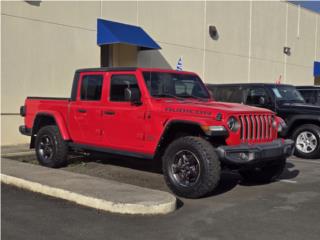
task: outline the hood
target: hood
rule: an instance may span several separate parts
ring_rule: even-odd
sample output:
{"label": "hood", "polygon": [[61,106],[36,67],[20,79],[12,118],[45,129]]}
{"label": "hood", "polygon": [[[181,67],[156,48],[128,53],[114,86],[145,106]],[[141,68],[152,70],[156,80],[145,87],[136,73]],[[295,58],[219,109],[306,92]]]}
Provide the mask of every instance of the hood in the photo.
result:
{"label": "hood", "polygon": [[190,100],[186,100],[182,101],[173,99],[174,100],[162,100],[161,102],[164,108],[164,111],[168,112],[187,113],[196,115],[200,114],[210,116],[219,113],[225,114],[229,115],[234,114],[259,113],[263,114],[274,113],[267,109],[260,108],[234,103],[230,103],[211,101],[205,102],[207,101]]}
{"label": "hood", "polygon": [[303,103],[283,103],[279,105],[279,108],[283,109],[281,110],[286,110],[294,113],[301,114],[315,114],[320,115],[320,106]]}

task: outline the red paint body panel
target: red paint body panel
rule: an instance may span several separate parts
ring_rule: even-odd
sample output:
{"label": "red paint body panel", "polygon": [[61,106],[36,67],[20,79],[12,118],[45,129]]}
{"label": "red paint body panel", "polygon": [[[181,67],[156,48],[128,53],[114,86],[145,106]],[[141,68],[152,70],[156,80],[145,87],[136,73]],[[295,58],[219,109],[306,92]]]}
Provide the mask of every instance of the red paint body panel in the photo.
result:
{"label": "red paint body panel", "polygon": [[68,113],[67,115],[69,101],[67,100],[48,100],[30,99],[26,99],[25,101],[25,105],[28,108],[26,116],[24,120],[25,124],[28,128],[32,128],[32,127],[37,116],[41,115],[45,115],[52,116],[55,120],[60,130],[60,132],[62,136],[65,140],[67,140],[71,139],[69,133],[67,123],[67,119]]}
{"label": "red paint body panel", "polygon": [[[252,119],[258,118],[261,115],[267,117],[275,114],[269,110],[231,103],[224,103],[212,101],[206,102],[195,99],[186,99],[185,101],[169,98],[152,98],[149,93],[146,86],[142,75],[142,71],[170,72],[184,74],[196,74],[191,72],[157,69],[143,69],[139,68],[135,71],[115,72],[84,72],[80,73],[80,83],[77,90],[77,99],[74,101],[64,100],[26,99],[25,103],[26,109],[25,125],[29,128],[33,127],[34,121],[37,114],[49,114],[54,117],[64,139],[72,141],[76,143],[100,147],[152,155],[154,154],[166,126],[172,121],[179,120],[193,122],[202,126],[214,126],[221,125],[228,129],[227,125],[227,121],[230,116],[234,116],[240,121],[239,117],[244,115],[253,116],[250,123],[245,124],[251,129],[247,134],[254,136],[247,139],[241,139],[241,132],[246,126],[236,132],[229,131],[229,135],[225,140],[227,145],[237,145],[245,142],[250,144],[270,142],[277,138],[277,128],[272,128],[272,134],[266,138],[259,138],[258,135],[262,132],[261,125],[262,123]],[[113,102],[109,100],[110,84],[110,79],[113,74],[131,74],[136,76],[141,93],[141,97],[142,105],[136,106],[128,102]],[[83,101],[79,98],[81,82],[84,75],[100,74],[103,75],[102,97],[99,101]],[[219,113],[223,115],[220,121],[216,120],[216,115]],[[105,114],[105,112],[114,112],[111,115]],[[86,112],[80,112],[78,111],[85,108]]]}

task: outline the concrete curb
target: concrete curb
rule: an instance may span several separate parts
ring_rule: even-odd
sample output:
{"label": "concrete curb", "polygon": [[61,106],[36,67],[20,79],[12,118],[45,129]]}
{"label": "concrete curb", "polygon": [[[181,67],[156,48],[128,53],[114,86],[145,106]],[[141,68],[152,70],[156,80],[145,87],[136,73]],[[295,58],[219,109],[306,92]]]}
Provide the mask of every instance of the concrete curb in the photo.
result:
{"label": "concrete curb", "polygon": [[[146,201],[138,201],[134,198],[137,197],[132,195],[133,201],[129,202],[118,202],[94,196],[86,195],[61,188],[22,178],[10,175],[5,173],[1,173],[1,182],[7,184],[13,185],[24,189],[69,201],[85,206],[114,213],[127,214],[138,214],[145,215],[166,214],[176,210],[176,198],[168,193],[159,191],[159,198],[163,200],[158,202],[155,200],[148,200],[148,189],[138,187],[126,184],[125,187],[129,189],[122,194],[127,194],[131,192],[130,186],[137,193],[141,192],[146,194]],[[149,189],[153,196],[155,195],[155,190]],[[117,197],[121,200],[121,195]],[[122,186],[125,184],[117,183]],[[115,181],[111,184],[117,184]],[[163,199],[167,199],[164,202]],[[112,197],[112,192],[110,194]],[[141,196],[139,196],[140,200]]]}

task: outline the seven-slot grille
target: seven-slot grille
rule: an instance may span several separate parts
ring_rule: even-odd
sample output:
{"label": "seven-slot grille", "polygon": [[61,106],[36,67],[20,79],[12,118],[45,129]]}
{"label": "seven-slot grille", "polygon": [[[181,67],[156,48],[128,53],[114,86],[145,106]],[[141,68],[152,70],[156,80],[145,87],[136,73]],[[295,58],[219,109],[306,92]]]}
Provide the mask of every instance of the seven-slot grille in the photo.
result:
{"label": "seven-slot grille", "polygon": [[265,141],[272,140],[272,135],[273,131],[272,126],[272,115],[239,115],[240,127],[240,134],[241,140],[242,142],[255,141]]}

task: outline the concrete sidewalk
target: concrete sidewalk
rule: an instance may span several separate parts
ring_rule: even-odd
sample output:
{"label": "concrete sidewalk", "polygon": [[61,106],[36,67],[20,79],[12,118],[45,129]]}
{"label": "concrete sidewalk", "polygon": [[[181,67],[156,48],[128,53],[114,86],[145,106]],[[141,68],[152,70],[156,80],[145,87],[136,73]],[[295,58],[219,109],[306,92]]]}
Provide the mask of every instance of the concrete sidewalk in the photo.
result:
{"label": "concrete sidewalk", "polygon": [[172,195],[166,192],[144,188],[105,179],[98,178],[57,169],[52,169],[2,158],[1,161],[1,182],[13,185],[33,191],[74,202],[86,206],[111,212],[129,214],[165,214],[174,211],[176,207],[176,198]]}

